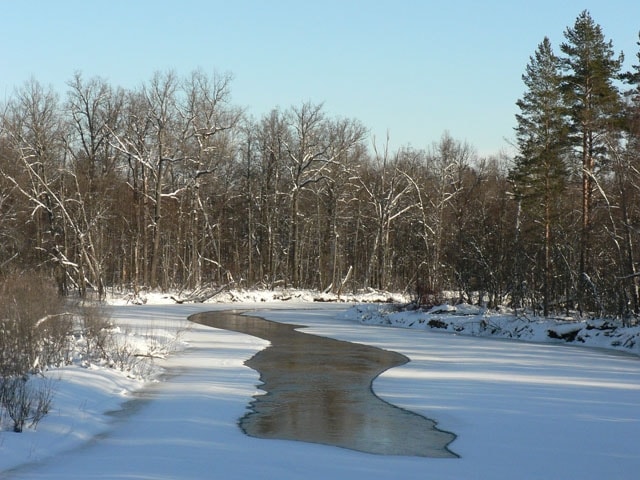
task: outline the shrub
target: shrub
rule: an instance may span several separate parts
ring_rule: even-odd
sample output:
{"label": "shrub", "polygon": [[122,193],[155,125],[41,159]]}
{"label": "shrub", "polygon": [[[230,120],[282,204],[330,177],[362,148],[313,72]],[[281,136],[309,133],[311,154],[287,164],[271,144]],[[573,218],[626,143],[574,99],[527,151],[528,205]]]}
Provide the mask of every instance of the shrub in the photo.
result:
{"label": "shrub", "polygon": [[69,361],[72,329],[71,316],[63,311],[63,301],[58,296],[56,290],[43,278],[36,275],[14,274],[0,279],[0,377],[38,373],[48,366],[61,365]]}
{"label": "shrub", "polygon": [[48,367],[62,365],[71,360],[72,340],[72,323],[71,316],[63,310],[63,304],[51,282],[39,275],[11,274],[0,277],[0,418],[10,418],[13,431],[21,432],[25,426],[34,427],[49,410],[53,394],[51,383],[42,378],[33,378],[34,374],[40,373]]}
{"label": "shrub", "polygon": [[113,325],[109,315],[106,310],[97,304],[85,304],[79,307],[77,314],[78,324],[78,335],[81,339],[80,345],[80,352],[84,361],[90,361],[107,358],[110,340],[110,338],[113,333]]}
{"label": "shrub", "polygon": [[3,410],[12,422],[12,428],[14,432],[18,433],[22,432],[25,424],[34,429],[39,422],[49,411],[53,396],[52,382],[46,379],[39,378],[36,385],[30,376],[12,376],[0,378],[0,404]]}

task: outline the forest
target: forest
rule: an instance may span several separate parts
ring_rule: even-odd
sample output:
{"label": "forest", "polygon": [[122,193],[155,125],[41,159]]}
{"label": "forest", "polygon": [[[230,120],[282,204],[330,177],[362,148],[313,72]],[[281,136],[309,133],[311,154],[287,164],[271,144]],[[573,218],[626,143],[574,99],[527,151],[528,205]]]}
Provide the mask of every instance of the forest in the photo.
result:
{"label": "forest", "polygon": [[408,146],[392,150],[386,142],[371,142],[366,126],[356,119],[333,117],[321,104],[303,103],[253,118],[231,102],[232,76],[194,71],[184,77],[171,70],[159,72],[138,88],[126,89],[75,72],[65,93],[56,92],[36,79],[25,81],[0,107],[0,285],[15,283],[17,277],[47,279],[62,296],[104,296],[110,290],[139,292],[146,289],[192,291],[206,287],[308,288],[339,293],[370,288],[409,292],[422,304],[436,303],[452,292],[456,300],[510,306],[546,316],[565,312],[633,318],[640,312],[638,259],[640,255],[640,49],[631,71],[623,71],[623,58],[586,10],[564,31],[564,42],[554,47],[546,36],[533,52],[522,78],[524,94],[517,102],[516,129],[504,135],[514,138],[515,155],[478,156],[472,146],[444,132],[437,141],[422,150]]}

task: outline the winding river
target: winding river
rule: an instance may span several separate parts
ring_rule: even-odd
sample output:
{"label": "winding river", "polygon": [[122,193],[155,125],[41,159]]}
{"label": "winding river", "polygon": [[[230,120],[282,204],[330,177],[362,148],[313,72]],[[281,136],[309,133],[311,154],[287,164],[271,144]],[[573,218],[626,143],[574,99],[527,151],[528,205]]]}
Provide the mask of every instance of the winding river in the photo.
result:
{"label": "winding river", "polygon": [[372,381],[385,370],[408,362],[407,356],[370,346],[327,338],[297,331],[304,326],[279,323],[234,311],[201,313],[191,316],[190,320],[204,325],[243,333],[267,340],[271,344],[244,363],[259,373],[264,394],[255,396],[248,413],[238,422],[245,434],[259,438],[293,440],[336,446],[374,454],[432,457],[458,457],[447,447],[455,438],[454,434],[438,429],[434,421],[381,400],[372,390]]}

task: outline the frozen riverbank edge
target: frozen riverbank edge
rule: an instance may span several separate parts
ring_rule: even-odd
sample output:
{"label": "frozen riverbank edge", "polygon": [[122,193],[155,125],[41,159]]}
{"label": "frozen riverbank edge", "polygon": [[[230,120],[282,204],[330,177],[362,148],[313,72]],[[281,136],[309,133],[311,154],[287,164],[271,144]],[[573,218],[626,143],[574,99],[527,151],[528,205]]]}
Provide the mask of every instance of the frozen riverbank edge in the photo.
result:
{"label": "frozen riverbank edge", "polygon": [[[425,309],[411,308],[410,298],[403,294],[380,291],[373,291],[357,294],[337,295],[306,290],[228,290],[216,296],[210,303],[229,303],[233,304],[275,302],[293,303],[300,302],[334,302],[354,304],[343,316],[344,320],[355,321],[365,325],[376,325],[412,329],[425,329],[460,335],[509,339],[537,343],[550,343],[599,348],[640,356],[640,323],[633,326],[624,326],[622,321],[617,319],[579,318],[570,317],[556,318],[527,315],[521,311],[516,313],[509,309],[492,310],[469,304],[444,304]],[[143,300],[153,302],[164,301],[174,303],[172,296],[165,295],[161,298],[153,295]]]}
{"label": "frozen riverbank edge", "polygon": [[[622,320],[590,318],[549,318],[527,315],[521,312],[515,313],[510,309],[492,310],[469,304],[443,304],[427,309],[411,309],[409,297],[403,294],[380,291],[373,291],[357,294],[338,295],[308,290],[227,290],[211,299],[206,303],[225,304],[297,303],[337,302],[354,305],[342,316],[345,320],[358,322],[365,325],[376,325],[412,329],[425,329],[461,335],[510,339],[535,343],[552,343],[608,349],[640,356],[640,323],[633,326],[624,326]],[[140,297],[125,295],[112,297],[108,302],[116,306],[139,302],[146,304],[175,304],[175,295],[148,294]]]}
{"label": "frozen riverbank edge", "polygon": [[467,304],[457,305],[442,304],[426,310],[418,309],[409,309],[390,304],[361,304],[353,306],[345,316],[366,325],[378,325],[411,329],[426,329],[454,334],[508,339],[538,343],[551,343],[608,349],[640,356],[640,325],[624,327],[621,321],[609,319],[556,319],[540,317],[529,317],[505,311],[491,311]]}
{"label": "frozen riverbank edge", "polygon": [[[531,342],[564,343],[613,349],[639,356],[638,339],[640,332],[638,327],[594,330],[589,323],[601,321],[570,322],[559,320],[549,321],[519,318],[509,312],[487,312],[472,306],[441,306],[434,310],[425,312],[400,310],[400,305],[406,305],[409,300],[399,295],[372,292],[362,295],[337,298],[315,292],[293,291],[235,291],[220,296],[206,304],[177,305],[167,294],[149,294],[142,298],[145,309],[133,304],[131,297],[121,296],[110,298],[108,303],[116,307],[113,311],[113,320],[133,342],[154,336],[153,342],[157,343],[159,338],[170,339],[185,329],[188,315],[197,312],[249,305],[253,309],[304,309],[313,304],[315,309],[322,308],[321,302],[342,303],[346,309],[336,313],[345,324],[359,323],[418,329],[462,335],[514,338]],[[47,376],[56,380],[56,389],[52,413],[43,420],[36,430],[27,430],[22,434],[0,431],[0,478],[14,478],[9,472],[19,465],[42,462],[65,451],[81,448],[113,429],[114,417],[107,412],[115,412],[149,388],[155,389],[162,380],[163,369],[176,362],[170,358],[157,363],[151,377],[132,377],[122,372],[100,365],[73,365],[49,371]],[[552,327],[557,334],[578,327],[590,334],[585,342],[577,341],[578,333],[572,342],[550,337],[547,330]],[[180,360],[195,344],[188,338],[196,338],[204,332],[194,330],[176,344],[176,350],[170,357]],[[248,336],[238,339],[246,350],[247,358],[264,346],[264,342]],[[249,388],[239,404],[238,416],[254,390]],[[221,368],[227,369],[227,360],[220,359]],[[151,319],[154,326],[152,332],[149,328]],[[509,334],[510,329],[520,336]]]}

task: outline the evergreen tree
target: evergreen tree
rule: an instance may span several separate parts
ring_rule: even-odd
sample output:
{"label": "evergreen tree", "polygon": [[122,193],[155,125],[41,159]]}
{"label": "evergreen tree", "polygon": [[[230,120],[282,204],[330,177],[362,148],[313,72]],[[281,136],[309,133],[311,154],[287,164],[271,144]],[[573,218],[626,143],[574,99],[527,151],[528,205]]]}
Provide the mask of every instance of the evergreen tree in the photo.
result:
{"label": "evergreen tree", "polygon": [[579,249],[579,283],[578,301],[581,312],[585,306],[585,292],[592,289],[591,243],[593,203],[597,177],[601,168],[605,165],[612,142],[612,135],[619,127],[621,105],[619,92],[613,81],[618,79],[623,59],[622,55],[615,57],[612,41],[607,41],[600,26],[594,22],[589,12],[585,10],[577,18],[573,28],[568,28],[565,33],[566,42],[561,44],[561,50],[565,55],[561,63],[564,73],[562,90],[565,96],[565,103],[569,109],[573,143],[580,159],[581,175],[581,231]]}
{"label": "evergreen tree", "polygon": [[[552,232],[560,197],[564,189],[567,173],[567,169],[564,159],[567,142],[567,127],[563,100],[560,90],[561,79],[560,60],[554,53],[549,40],[546,36],[531,59],[522,78],[527,90],[517,104],[521,112],[517,116],[516,137],[519,151],[510,174],[516,196],[522,207],[523,214],[536,226],[540,225],[541,242],[543,251],[542,294],[544,316],[548,315],[551,295],[552,261]],[[516,270],[516,278],[522,279],[524,269],[521,264]]]}
{"label": "evergreen tree", "polygon": [[[635,226],[640,218],[639,202],[637,193],[640,182],[640,49],[636,55],[638,64],[632,65],[632,70],[623,74],[622,78],[629,88],[625,93],[625,122],[626,140],[622,156],[618,157],[615,171],[619,194],[618,202],[622,226],[622,242],[624,254],[622,260],[621,275],[627,299],[624,306],[637,315],[640,311],[640,279],[636,265],[637,254],[635,245],[637,236],[637,230]],[[636,43],[640,47],[640,40]]]}
{"label": "evergreen tree", "polygon": [[630,144],[640,153],[640,32],[638,35],[639,39],[637,43],[639,50],[636,54],[638,64],[632,65],[632,70],[625,73],[621,76],[625,83],[629,85],[629,90],[625,91],[626,104],[625,109],[626,130],[628,131]]}

